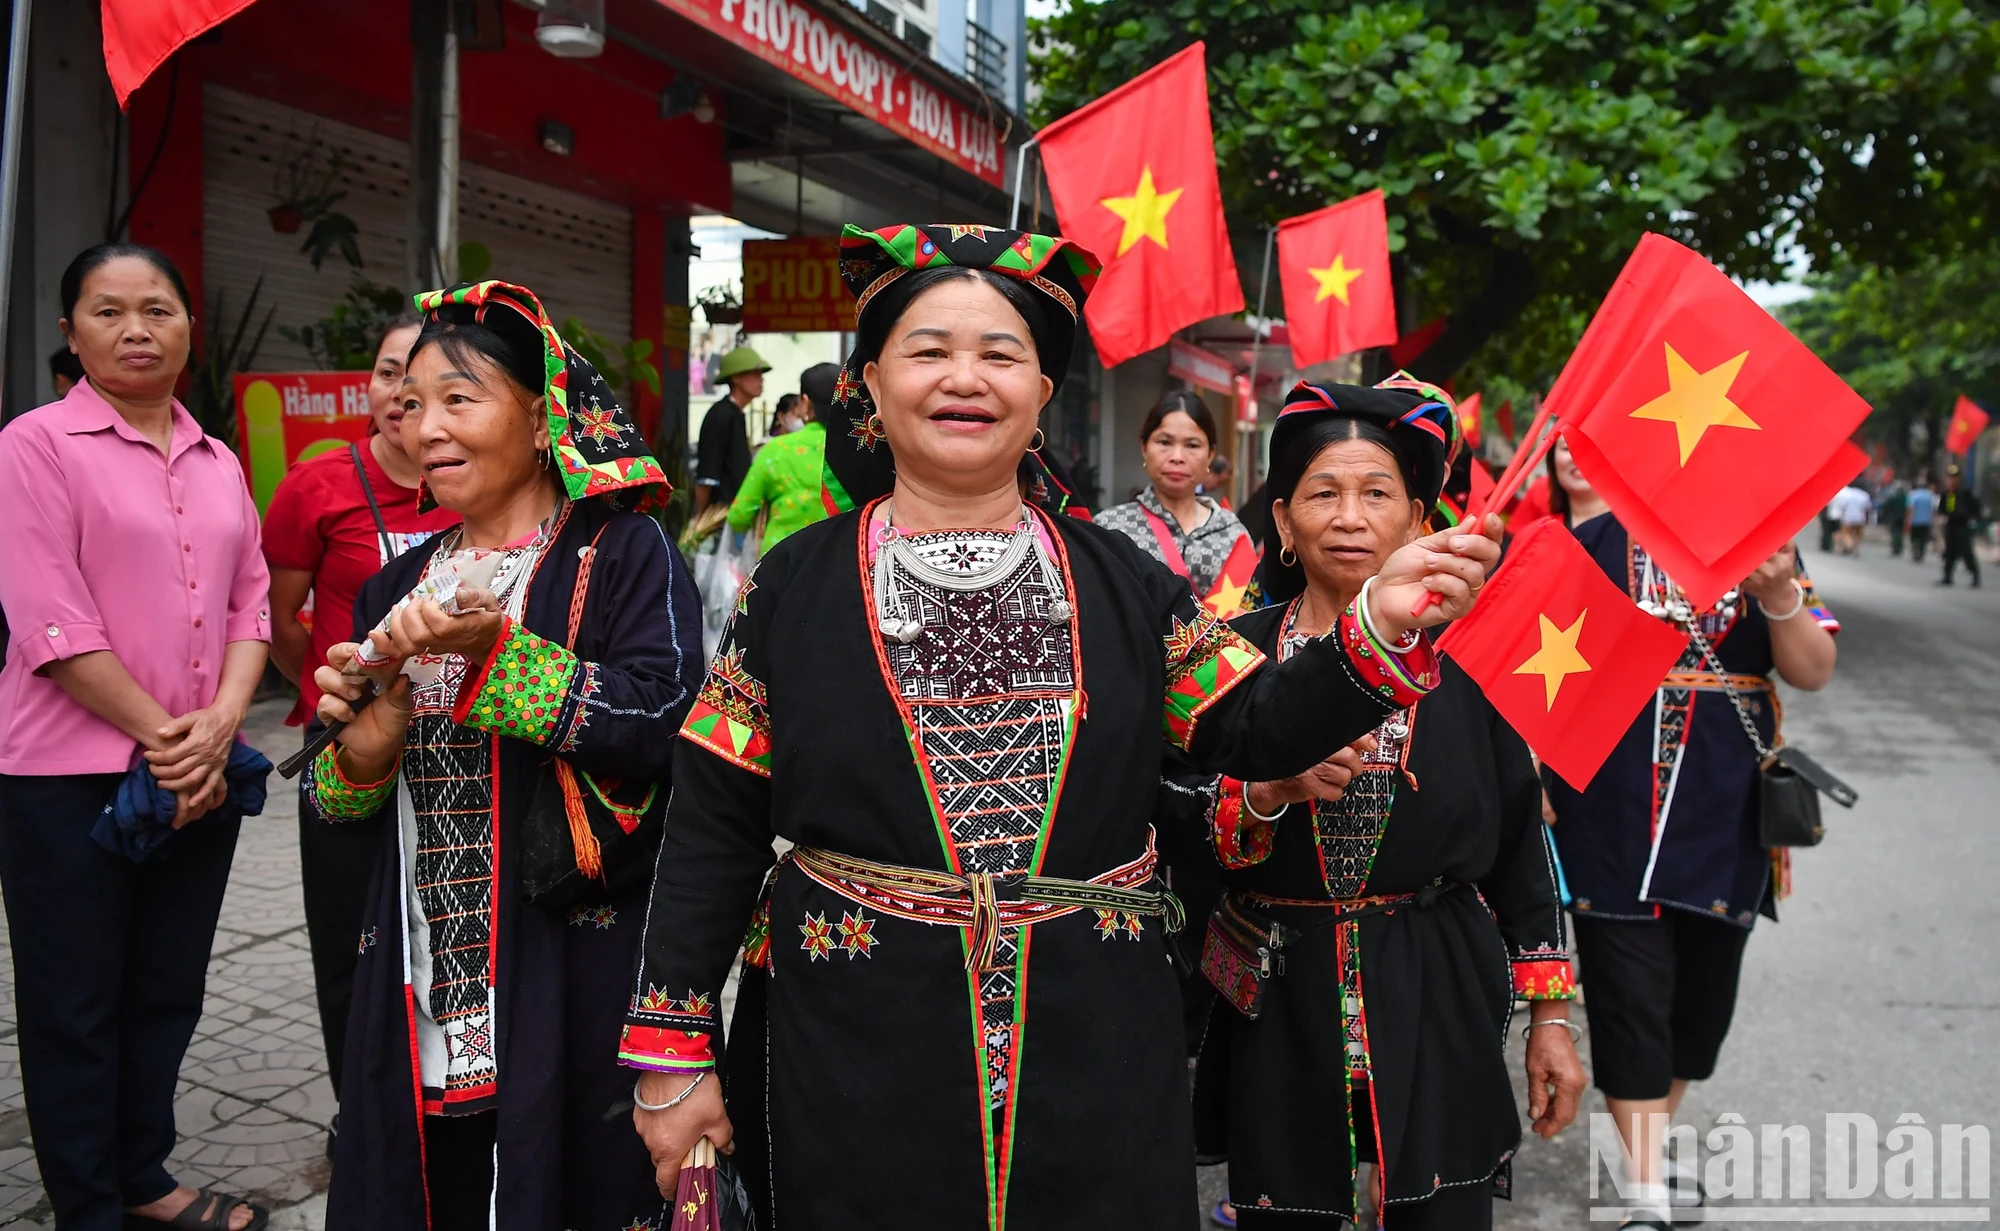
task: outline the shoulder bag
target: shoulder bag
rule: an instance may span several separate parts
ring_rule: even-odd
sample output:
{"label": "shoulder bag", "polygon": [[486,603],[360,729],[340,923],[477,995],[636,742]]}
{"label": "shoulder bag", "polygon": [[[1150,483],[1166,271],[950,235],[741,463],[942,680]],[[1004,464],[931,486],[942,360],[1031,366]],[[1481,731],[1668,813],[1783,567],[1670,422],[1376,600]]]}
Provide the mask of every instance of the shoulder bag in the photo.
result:
{"label": "shoulder bag", "polygon": [[[520,828],[520,894],[529,905],[563,909],[631,887],[650,874],[663,823],[667,793],[654,782],[635,804],[618,803],[619,782],[595,779],[556,755],[544,760]],[[597,550],[596,538],[583,553],[571,597],[565,646],[573,651]]]}
{"label": "shoulder bag", "polygon": [[1717,675],[1758,758],[1758,844],[1768,847],[1805,847],[1819,845],[1825,833],[1818,796],[1823,792],[1840,805],[1851,808],[1858,798],[1857,792],[1800,750],[1781,743],[1775,750],[1764,743],[1738,690],[1729,681],[1729,674],[1692,620],[1686,628],[1710,669]]}

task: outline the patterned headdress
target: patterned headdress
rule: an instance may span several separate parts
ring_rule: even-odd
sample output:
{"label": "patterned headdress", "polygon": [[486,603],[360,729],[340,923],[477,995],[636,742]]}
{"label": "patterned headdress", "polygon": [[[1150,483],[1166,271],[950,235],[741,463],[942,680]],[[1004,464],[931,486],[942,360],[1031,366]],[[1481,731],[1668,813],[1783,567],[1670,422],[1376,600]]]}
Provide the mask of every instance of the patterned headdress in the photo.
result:
{"label": "patterned headdress", "polygon": [[[1299,472],[1310,459],[1292,459],[1289,454],[1306,427],[1332,417],[1375,422],[1386,430],[1413,485],[1409,495],[1430,510],[1437,502],[1457,448],[1459,431],[1454,401],[1440,387],[1399,372],[1374,387],[1300,382],[1288,395],[1270,435],[1270,473],[1276,479],[1295,467]],[[1266,595],[1274,602],[1288,601],[1304,589],[1304,574],[1298,563],[1285,564],[1280,557],[1282,543],[1275,529],[1265,540],[1261,570]],[[1270,499],[1290,499],[1292,492],[1269,488]]]}
{"label": "patterned headdress", "polygon": [[[896,291],[896,283],[912,271],[955,266],[1012,278],[1042,297],[1052,338],[1040,348],[1042,371],[1059,387],[1067,370],[1078,320],[1101,268],[1095,257],[1069,240],[986,226],[898,224],[871,231],[850,224],[843,229],[840,252],[841,277],[858,301],[858,318],[884,313],[899,315],[909,300]],[[861,378],[862,358],[850,355],[836,382],[833,412],[828,416],[823,496],[828,512],[844,511],[888,493],[894,484],[894,464],[874,403]]]}
{"label": "patterned headdress", "polygon": [[[539,298],[525,287],[493,280],[417,294],[414,305],[427,318],[454,324],[478,322],[542,358],[545,374],[543,388],[533,391],[544,395],[552,455],[568,496],[574,500],[606,496],[626,507],[643,510],[665,501],[672,489],[661,466],[649,451],[636,426],[593,365],[560,338]],[[422,503],[432,503],[426,490]]]}

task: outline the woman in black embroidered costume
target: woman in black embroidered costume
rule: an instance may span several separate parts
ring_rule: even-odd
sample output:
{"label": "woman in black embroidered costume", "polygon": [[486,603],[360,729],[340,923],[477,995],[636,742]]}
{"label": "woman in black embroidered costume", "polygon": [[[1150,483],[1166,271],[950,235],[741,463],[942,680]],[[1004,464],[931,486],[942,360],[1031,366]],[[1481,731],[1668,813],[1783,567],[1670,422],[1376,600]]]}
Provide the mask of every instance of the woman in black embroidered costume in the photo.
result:
{"label": "woman in black embroidered costume", "polygon": [[[1358,1217],[1357,1164],[1378,1163],[1384,1229],[1487,1227],[1521,1129],[1504,1063],[1504,1033],[1517,995],[1535,1002],[1527,1069],[1536,1130],[1550,1136],[1573,1118],[1584,1078],[1569,1034],[1557,1023],[1573,993],[1558,900],[1540,819],[1538,783],[1528,749],[1464,673],[1446,660],[1439,687],[1384,714],[1371,739],[1303,776],[1275,782],[1171,772],[1161,797],[1168,824],[1206,826],[1227,887],[1202,942],[1201,971],[1218,990],[1196,1068],[1197,1141],[1204,1157],[1228,1156],[1230,1195],[1242,1227],[1333,1227]],[[1231,626],[1272,661],[1287,660],[1352,602],[1368,606],[1385,562],[1415,536],[1442,487],[1457,430],[1450,402],[1435,388],[1400,376],[1376,388],[1300,384],[1289,397],[1271,437],[1272,534],[1264,545],[1263,578],[1275,605],[1238,617]]]}
{"label": "woman in black embroidered costume", "polygon": [[[630,1079],[613,1059],[623,996],[643,928],[644,884],[670,769],[671,726],[685,716],[700,676],[699,601],[677,554],[639,507],[665,496],[665,477],[623,409],[590,364],[561,342],[536,296],[522,287],[492,281],[419,296],[426,320],[412,351],[402,394],[427,493],[463,523],[398,557],[359,591],[354,630],[381,658],[371,672],[389,687],[309,769],[305,788],[325,817],[381,829],[383,854],[362,937],[327,1225],[335,1231],[447,1231],[455,1228],[602,1231],[668,1223],[648,1158],[623,1123]],[[335,645],[319,673],[322,719],[346,721],[361,688],[343,672],[358,646]],[[460,615],[411,593],[447,591],[453,582],[483,586]],[[576,874],[559,893],[546,887],[550,830]]]}
{"label": "woman in black embroidered costume", "polygon": [[[1198,763],[1256,777],[1296,773],[1428,688],[1435,663],[1409,612],[1428,587],[1462,612],[1496,552],[1492,542],[1428,540],[1388,566],[1373,611],[1357,607],[1280,668],[1200,611],[1186,583],[1113,531],[1022,506],[1017,468],[1069,354],[1096,263],[1067,241],[976,226],[895,226],[843,235],[842,271],[860,301],[858,341],[840,380],[841,421],[828,429],[827,500],[843,511],[790,537],[761,561],[686,725],[622,1057],[640,1070],[637,1122],[669,1191],[684,1153],[702,1136],[734,1145],[767,1216],[824,1231],[989,1228],[1157,1231],[1194,1223],[1193,1155],[1178,997],[1161,939],[1179,910],[1159,888],[1150,831],[1161,728]],[[748,958],[719,1087],[710,1077],[723,984],[740,947]],[[768,881],[774,835],[794,844]]]}
{"label": "woman in black embroidered costume", "polygon": [[1768,747],[1777,744],[1779,713],[1774,674],[1793,687],[1813,692],[1831,682],[1839,623],[1816,597],[1793,543],[1771,556],[1738,589],[1697,613],[1577,469],[1565,443],[1557,442],[1549,457],[1551,503],[1601,569],[1648,612],[1699,635],[1583,791],[1545,769],[1557,843],[1571,891],[1577,947],[1590,997],[1593,1076],[1627,1148],[1627,1171],[1639,1184],[1632,1226],[1668,1226],[1671,1204],[1700,1204],[1701,1189],[1690,1162],[1665,1159],[1665,1139],[1652,1128],[1670,1123],[1691,1083],[1711,1076],[1735,1008],[1744,948],[1759,914],[1776,919],[1776,902],[1789,890],[1789,848],[1761,846],[1758,831],[1758,752],[1741,725],[1752,721]]}

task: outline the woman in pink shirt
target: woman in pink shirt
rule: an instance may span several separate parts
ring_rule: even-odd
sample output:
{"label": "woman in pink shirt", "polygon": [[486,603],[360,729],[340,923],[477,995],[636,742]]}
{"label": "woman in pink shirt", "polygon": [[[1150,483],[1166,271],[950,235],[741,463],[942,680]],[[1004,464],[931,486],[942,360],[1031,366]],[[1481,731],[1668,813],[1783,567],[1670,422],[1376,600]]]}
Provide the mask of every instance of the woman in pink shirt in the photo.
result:
{"label": "woman in pink shirt", "polygon": [[[257,517],[235,455],[201,429],[171,393],[189,358],[192,317],[184,281],[163,255],[133,244],[89,248],[62,275],[63,329],[87,376],[60,401],[18,416],[0,438],[0,602],[9,614],[12,640],[0,681],[0,869],[15,969],[23,1085],[41,1175],[59,1227],[114,1231],[128,1214],[184,1228],[254,1231],[268,1220],[256,1206],[177,1184],[164,1166],[175,1141],[173,1101],[179,1065],[201,1011],[205,974],[239,822],[205,815],[224,798],[222,771],[265,663],[270,620]],[[91,826],[142,754],[178,806],[164,859],[136,864],[92,841]]]}

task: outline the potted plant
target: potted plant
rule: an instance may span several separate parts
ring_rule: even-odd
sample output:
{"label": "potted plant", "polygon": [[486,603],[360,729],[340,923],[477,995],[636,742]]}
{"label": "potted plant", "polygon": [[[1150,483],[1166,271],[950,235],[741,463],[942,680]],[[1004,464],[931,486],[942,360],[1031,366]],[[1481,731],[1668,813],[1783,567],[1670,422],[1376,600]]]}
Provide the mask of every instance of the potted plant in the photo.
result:
{"label": "potted plant", "polygon": [[733,283],[709,288],[697,298],[695,306],[702,310],[707,321],[711,326],[738,325],[742,322],[744,313],[740,291]]}
{"label": "potted plant", "polygon": [[278,199],[267,211],[274,232],[292,235],[311,224],[301,248],[316,270],[337,250],[352,268],[361,269],[357,223],[334,207],[349,194],[338,185],[349,164],[343,151],[326,146],[315,128],[299,145],[293,155],[279,166],[274,176],[274,192]]}

